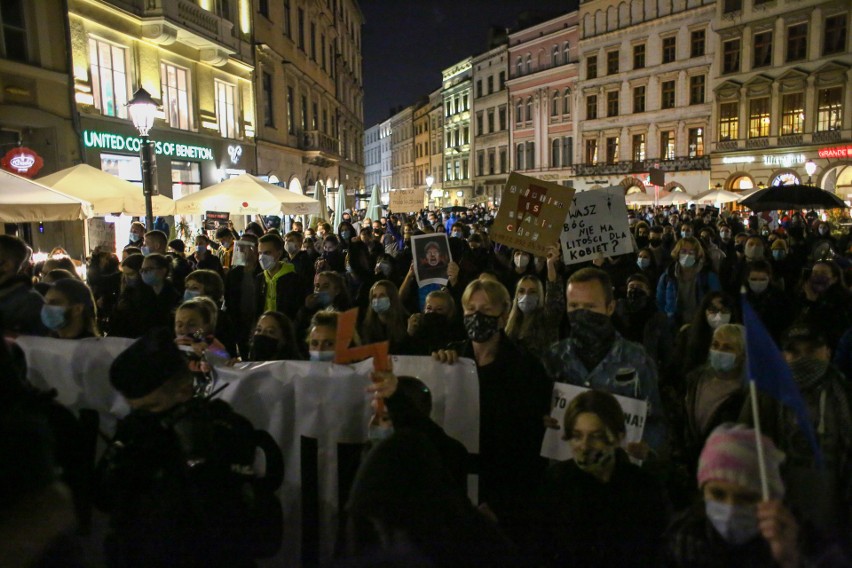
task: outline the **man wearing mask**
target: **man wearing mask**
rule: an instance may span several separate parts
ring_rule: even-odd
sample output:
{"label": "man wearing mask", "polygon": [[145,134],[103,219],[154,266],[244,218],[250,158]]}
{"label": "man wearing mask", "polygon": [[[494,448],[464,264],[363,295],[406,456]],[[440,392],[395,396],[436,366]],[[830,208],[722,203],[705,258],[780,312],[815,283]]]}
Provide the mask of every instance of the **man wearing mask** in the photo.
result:
{"label": "man wearing mask", "polygon": [[299,307],[304,303],[304,296],[301,292],[299,279],[293,265],[285,255],[285,243],[277,234],[266,234],[258,240],[258,252],[260,268],[264,271],[257,277],[258,289],[258,313],[270,311],[278,311],[295,320]]}
{"label": "man wearing mask", "polygon": [[2,319],[5,331],[38,335],[45,335],[47,331],[40,318],[41,310],[44,303],[43,297],[33,289],[31,279],[20,271],[29,259],[31,252],[23,240],[11,235],[0,235],[0,315]]}
{"label": "man wearing mask", "polygon": [[315,273],[314,263],[308,253],[302,249],[303,241],[303,237],[302,233],[295,231],[290,231],[284,237],[284,242],[286,258],[292,264],[301,285],[301,295],[306,296],[313,292],[313,284]]}
{"label": "man wearing mask", "polygon": [[666,444],[662,405],[659,392],[656,366],[641,345],[626,340],[616,331],[611,318],[616,306],[611,279],[606,272],[595,268],[583,268],[569,277],[566,298],[570,337],[553,345],[543,360],[547,373],[553,380],[603,391],[648,402],[648,414],[642,442],[628,445],[628,453],[639,459],[646,459],[650,449],[658,451]]}
{"label": "man wearing mask", "polygon": [[231,267],[234,248],[234,233],[228,227],[220,227],[216,232],[216,238],[221,245],[217,252],[217,255],[224,271],[227,272]]}
{"label": "man wearing mask", "polygon": [[156,230],[152,230],[144,235],[141,248],[142,254],[146,256],[153,253],[167,255],[167,250],[168,238],[164,232]]}
{"label": "man wearing mask", "polygon": [[135,221],[131,223],[129,235],[129,239],[128,246],[140,247],[142,243],[146,231],[144,226],[141,222]]}
{"label": "man wearing mask", "polygon": [[236,334],[237,345],[241,354],[248,354],[249,341],[258,317],[259,289],[258,281],[263,271],[259,265],[257,249],[258,245],[257,237],[247,232],[234,246],[234,253],[232,266],[225,278],[225,305],[237,327]]}
{"label": "man wearing mask", "polygon": [[224,273],[221,262],[217,256],[209,250],[210,240],[204,235],[198,235],[195,240],[195,251],[188,259],[194,270],[206,269],[213,270],[224,277]]}

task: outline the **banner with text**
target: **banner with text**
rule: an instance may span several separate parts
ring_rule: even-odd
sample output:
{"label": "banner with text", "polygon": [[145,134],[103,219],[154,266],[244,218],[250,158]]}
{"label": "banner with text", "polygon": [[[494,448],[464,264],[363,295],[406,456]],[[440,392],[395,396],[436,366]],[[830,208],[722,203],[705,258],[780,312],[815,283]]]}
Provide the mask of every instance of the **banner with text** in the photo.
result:
{"label": "banner with text", "polygon": [[500,206],[489,235],[493,241],[542,257],[546,256],[546,248],[556,242],[560,235],[564,221],[574,193],[574,189],[550,182],[543,181],[514,172],[511,173],[501,196]]}
{"label": "banner with text", "polygon": [[[330,566],[337,537],[338,517],[346,501],[339,488],[349,488],[360,459],[371,413],[370,396],[365,392],[373,366],[371,359],[352,365],[299,361],[281,361],[238,364],[234,367],[215,367],[217,383],[228,385],[218,396],[251,421],[255,427],[269,432],[283,451],[285,463],[285,479],[279,492],[285,519],[284,543],[277,557],[261,562],[260,566]],[[129,413],[126,401],[110,387],[108,372],[111,361],[133,341],[119,338],[91,339],[75,341],[20,336],[17,341],[26,354],[29,379],[40,389],[56,388],[58,401],[72,410],[95,409],[101,417],[100,428],[108,437],[113,434],[117,420]],[[433,400],[432,419],[451,436],[463,443],[471,454],[478,453],[479,429],[478,381],[474,361],[464,359],[453,365],[440,364],[429,357],[393,356],[393,368],[396,375],[417,377],[430,388]],[[90,536],[93,550],[100,549],[104,535],[96,532]]]}
{"label": "banner with text", "polygon": [[[570,460],[573,456],[569,441],[563,439],[564,431],[563,421],[566,409],[572,400],[581,393],[591,389],[557,382],[554,386],[552,401],[551,417],[558,422],[559,428],[555,429],[548,428],[544,436],[541,451],[541,456],[560,461]],[[625,416],[626,436],[622,447],[626,447],[628,443],[641,441],[647,412],[647,401],[614,395],[621,406]]]}
{"label": "banner with text", "polygon": [[587,261],[600,257],[611,257],[634,252],[634,244],[630,234],[624,190],[620,185],[604,189],[590,190],[576,193],[565,218],[560,239],[562,246],[563,259],[566,265]]}
{"label": "banner with text", "polygon": [[389,210],[396,213],[418,212],[424,208],[425,196],[425,189],[412,189],[392,191],[389,194]]}

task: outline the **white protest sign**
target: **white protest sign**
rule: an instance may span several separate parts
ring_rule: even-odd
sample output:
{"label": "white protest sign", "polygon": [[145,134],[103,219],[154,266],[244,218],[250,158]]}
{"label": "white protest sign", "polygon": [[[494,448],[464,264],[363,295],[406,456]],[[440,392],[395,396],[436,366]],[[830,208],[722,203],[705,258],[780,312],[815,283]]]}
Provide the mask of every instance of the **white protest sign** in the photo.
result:
{"label": "white protest sign", "polygon": [[633,252],[634,248],[633,241],[630,235],[624,191],[620,185],[608,188],[575,193],[564,222],[560,240],[562,244],[563,259],[566,264],[573,264],[591,260],[600,257],[611,257]]}
{"label": "white protest sign", "polygon": [[389,192],[389,208],[392,212],[399,213],[416,212],[423,209],[425,200],[425,190],[421,188],[417,189],[401,190]]}
{"label": "white protest sign", "polygon": [[[566,409],[572,400],[581,393],[591,389],[557,382],[554,386],[552,401],[553,405],[550,416],[558,422],[560,429],[548,429],[544,436],[540,455],[547,458],[562,461],[570,460],[573,456],[570,444],[567,440],[563,440],[564,430],[563,421]],[[647,414],[647,401],[614,395],[621,406],[625,416],[626,435],[623,446],[625,447],[629,443],[641,441]]]}

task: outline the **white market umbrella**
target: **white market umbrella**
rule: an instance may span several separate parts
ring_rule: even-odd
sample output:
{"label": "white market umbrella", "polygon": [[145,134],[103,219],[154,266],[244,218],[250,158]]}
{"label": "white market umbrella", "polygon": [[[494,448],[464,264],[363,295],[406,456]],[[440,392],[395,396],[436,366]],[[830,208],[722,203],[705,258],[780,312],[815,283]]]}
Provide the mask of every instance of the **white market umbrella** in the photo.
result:
{"label": "white market umbrella", "polygon": [[[66,194],[91,203],[96,216],[102,216],[122,213],[128,215],[141,216],[146,215],[145,200],[142,188],[118,177],[86,164],[79,164],[38,179],[39,183]],[[154,216],[167,216],[174,214],[174,200],[162,195],[152,196],[152,210]]]}
{"label": "white market umbrella", "polygon": [[738,200],[740,201],[753,194],[765,188],[763,187],[757,186],[743,191],[737,194],[738,196]]}
{"label": "white market umbrella", "polygon": [[204,214],[208,211],[226,212],[236,215],[270,215],[282,213],[295,214],[309,214],[317,210],[318,202],[308,197],[265,182],[249,174],[242,174],[206,188],[175,201],[175,214],[192,215]]}
{"label": "white market umbrella", "polygon": [[338,186],[335,204],[333,221],[334,221],[332,229],[336,232],[337,228],[343,220],[342,216],[346,208],[346,193],[345,186],[342,184]]}
{"label": "white market umbrella", "polygon": [[379,194],[379,190],[377,185],[373,185],[370,197],[367,206],[365,216],[373,221],[378,220],[383,216],[383,210]]}
{"label": "white market umbrella", "polygon": [[654,196],[649,195],[644,192],[637,192],[625,196],[625,202],[629,205],[639,205],[654,204],[655,200]]}
{"label": "white market umbrella", "polygon": [[328,211],[327,204],[327,199],[324,183],[318,180],[315,185],[314,197],[319,203],[318,213],[311,216],[309,226],[315,230],[320,220],[325,220]]}
{"label": "white market umbrella", "polygon": [[721,189],[713,189],[691,198],[694,203],[709,205],[733,202],[737,201],[742,197],[738,194]]}
{"label": "white market umbrella", "polygon": [[672,192],[664,197],[659,199],[658,204],[661,205],[678,205],[685,204],[691,201],[694,198],[685,192],[678,191],[676,192]]}
{"label": "white market umbrella", "polygon": [[0,221],[12,223],[58,221],[77,221],[86,219],[93,214],[91,204],[85,201],[54,190],[38,182],[11,173],[0,169]]}

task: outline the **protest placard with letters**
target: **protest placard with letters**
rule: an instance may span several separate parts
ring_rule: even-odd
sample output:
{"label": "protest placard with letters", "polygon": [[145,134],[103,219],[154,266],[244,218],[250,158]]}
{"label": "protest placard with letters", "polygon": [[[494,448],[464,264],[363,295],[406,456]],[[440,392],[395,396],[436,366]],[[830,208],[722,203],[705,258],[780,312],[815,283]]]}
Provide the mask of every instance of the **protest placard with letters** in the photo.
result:
{"label": "protest placard with letters", "polygon": [[633,252],[634,246],[630,233],[624,191],[620,185],[609,188],[579,192],[575,194],[564,221],[560,238],[562,246],[563,260],[566,265],[578,263],[601,257],[611,257]]}
{"label": "protest placard with letters", "polygon": [[419,189],[412,189],[391,191],[389,194],[389,210],[395,213],[399,213],[418,212],[424,208],[425,190],[421,188]]}

